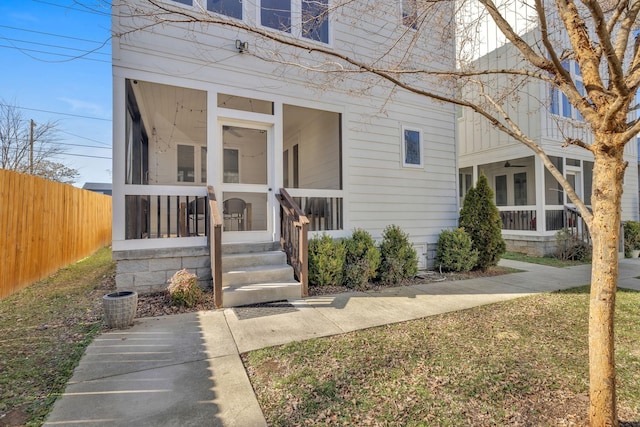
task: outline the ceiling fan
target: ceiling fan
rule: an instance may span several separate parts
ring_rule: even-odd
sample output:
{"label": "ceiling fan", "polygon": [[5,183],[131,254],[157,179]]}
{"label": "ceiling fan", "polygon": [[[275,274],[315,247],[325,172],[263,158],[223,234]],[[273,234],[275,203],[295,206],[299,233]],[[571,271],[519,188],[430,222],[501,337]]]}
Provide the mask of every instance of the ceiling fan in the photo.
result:
{"label": "ceiling fan", "polygon": [[514,165],[512,164],[508,161],[506,161],[504,165],[504,168],[510,168],[514,167],[519,168],[526,167],[526,165]]}
{"label": "ceiling fan", "polygon": [[228,132],[234,136],[238,138],[242,138],[243,136],[241,133],[237,131],[235,127],[224,125],[223,127],[223,131]]}

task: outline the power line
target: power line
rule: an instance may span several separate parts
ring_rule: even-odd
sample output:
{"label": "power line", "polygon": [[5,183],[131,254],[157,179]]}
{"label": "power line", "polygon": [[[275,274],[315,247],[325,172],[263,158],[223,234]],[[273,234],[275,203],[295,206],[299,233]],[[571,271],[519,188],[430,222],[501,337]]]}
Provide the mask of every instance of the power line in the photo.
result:
{"label": "power line", "polygon": [[109,150],[112,146],[112,144],[108,143],[104,143],[104,142],[93,139],[83,136],[71,133],[63,130],[59,130],[59,132],[60,132],[79,138],[83,139],[100,144],[105,146],[109,148]]}
{"label": "power line", "polygon": [[13,107],[25,110],[55,114],[59,115],[75,117],[95,120],[106,121],[111,122],[111,119],[100,118],[76,114],[68,113],[64,113],[46,110],[30,108],[19,106],[14,106],[6,104],[0,103],[1,106],[9,107]]}
{"label": "power line", "polygon": [[75,146],[80,147],[85,147],[90,148],[107,150],[111,150],[111,148],[109,147],[98,147],[90,145],[76,144],[68,143],[56,142],[57,145]]}
{"label": "power line", "polygon": [[[50,44],[42,43],[26,40],[8,38],[0,36],[0,39],[3,39],[9,42],[14,42],[23,43],[41,46],[50,47],[61,49],[83,52],[87,52],[87,49],[82,49],[63,46]],[[94,51],[93,54],[107,56],[112,55],[109,53]]]}
{"label": "power line", "polygon": [[90,155],[74,154],[68,153],[64,152],[66,153],[60,153],[56,155],[59,156],[70,156],[81,157],[92,158],[103,159],[112,160],[112,158],[110,157],[96,156]]}
{"label": "power line", "polygon": [[110,16],[110,13],[97,10],[93,9],[88,6],[81,3],[75,2],[74,3],[83,8],[78,8],[71,6],[66,6],[62,5],[41,0],[32,0],[32,1],[61,8],[68,10],[78,11],[80,12],[87,13],[104,16]]}
{"label": "power line", "polygon": [[4,25],[0,25],[0,28],[5,28],[20,31],[56,37],[63,38],[80,41],[93,43],[100,44],[106,44],[109,42],[110,38],[105,41],[99,41],[69,36],[34,30]]}
{"label": "power line", "polygon": [[[12,46],[0,45],[0,47],[5,48],[10,48],[18,50],[32,59],[44,62],[63,62],[71,60],[79,59],[83,59],[93,61],[106,63],[110,63],[110,61],[90,58],[88,58],[82,55],[75,56],[49,52],[31,49],[20,48],[16,46]],[[70,58],[62,61],[49,61],[34,57],[34,56],[25,52],[33,52]],[[91,54],[90,50],[86,55]]]}

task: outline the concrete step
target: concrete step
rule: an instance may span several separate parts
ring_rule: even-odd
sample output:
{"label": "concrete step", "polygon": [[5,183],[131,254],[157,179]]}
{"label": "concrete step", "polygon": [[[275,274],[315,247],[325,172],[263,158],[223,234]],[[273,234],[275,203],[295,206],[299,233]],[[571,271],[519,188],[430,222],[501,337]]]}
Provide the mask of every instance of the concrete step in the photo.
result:
{"label": "concrete step", "polygon": [[286,264],[279,264],[275,265],[263,265],[248,267],[243,267],[226,271],[223,270],[222,279],[222,286],[228,286],[277,282],[286,282],[291,281],[294,277],[293,268]]}
{"label": "concrete step", "polygon": [[281,250],[281,246],[279,242],[264,242],[262,243],[231,243],[222,245],[222,251],[223,255],[228,254],[243,254],[250,253],[263,252],[276,251]]}
{"label": "concrete step", "polygon": [[290,281],[273,283],[272,282],[252,284],[228,286],[223,288],[223,302],[225,307],[233,307],[272,301],[291,299],[299,299],[301,296],[301,287],[300,283],[290,279]]}
{"label": "concrete step", "polygon": [[264,265],[286,265],[286,254],[282,251],[269,251],[267,252],[239,253],[237,254],[223,254],[222,259],[222,264],[223,272],[227,272],[235,270]]}

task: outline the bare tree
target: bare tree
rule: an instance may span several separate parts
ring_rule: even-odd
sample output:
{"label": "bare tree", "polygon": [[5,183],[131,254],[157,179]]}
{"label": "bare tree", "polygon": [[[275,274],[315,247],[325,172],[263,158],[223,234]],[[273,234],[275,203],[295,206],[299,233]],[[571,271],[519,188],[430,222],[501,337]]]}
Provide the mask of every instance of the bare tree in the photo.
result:
{"label": "bare tree", "polygon": [[[506,135],[530,148],[562,186],[579,210],[593,237],[593,253],[589,323],[590,421],[592,425],[617,425],[614,350],[614,316],[618,269],[618,242],[620,235],[622,184],[626,165],[623,156],[624,147],[639,133],[640,125],[634,114],[636,93],[640,82],[640,40],[636,36],[640,0],[599,1],[547,0],[505,0],[497,2],[489,0],[418,0],[402,2],[404,31],[393,31],[384,26],[367,35],[373,40],[388,37],[379,50],[371,49],[362,54],[354,47],[343,45],[336,49],[255,25],[249,19],[242,21],[211,13],[196,6],[187,8],[162,0],[114,0],[116,13],[129,15],[128,26],[115,29],[118,38],[140,31],[153,31],[154,26],[180,27],[202,32],[204,28],[222,28],[253,36],[253,45],[243,52],[284,68],[294,67],[314,75],[309,81],[319,85],[340,85],[345,74],[361,83],[357,90],[388,90],[390,95],[404,90],[436,100],[462,106]],[[518,98],[525,96],[523,88],[532,82],[542,83],[562,93],[582,117],[581,132],[568,132],[563,144],[579,147],[594,154],[591,212],[550,159],[544,149],[524,128],[514,110]],[[361,21],[376,22],[384,14],[392,13],[398,3],[361,0],[335,0],[323,9],[327,2],[318,2],[321,14],[334,16],[353,25],[354,32],[366,39]],[[500,60],[485,49],[490,44],[497,49],[506,49],[509,60]],[[567,68],[566,61],[572,61],[580,67],[582,86]],[[458,35],[458,54],[447,50],[447,42]],[[420,42],[426,33],[431,41],[430,50],[425,52]],[[486,40],[490,27],[498,30],[499,40]],[[203,56],[219,47],[200,45]],[[548,108],[547,99],[538,99],[539,108]],[[459,90],[443,90],[456,86]]]}
{"label": "bare tree", "polygon": [[57,137],[58,123],[49,121],[45,123],[35,123],[24,117],[19,107],[1,101],[0,106],[0,168],[30,174],[54,181],[71,184],[75,182],[79,174],[77,170],[68,167],[61,163],[50,161],[53,156],[63,153],[62,149],[57,143]]}

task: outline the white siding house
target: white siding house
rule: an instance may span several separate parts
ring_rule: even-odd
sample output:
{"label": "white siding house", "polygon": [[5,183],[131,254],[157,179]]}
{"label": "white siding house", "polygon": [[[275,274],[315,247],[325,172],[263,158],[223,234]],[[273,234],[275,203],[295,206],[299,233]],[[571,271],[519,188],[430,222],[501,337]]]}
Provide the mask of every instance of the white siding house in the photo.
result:
{"label": "white siding house", "polygon": [[[394,223],[407,232],[418,251],[420,265],[426,267],[433,259],[433,248],[441,230],[457,225],[457,158],[455,109],[426,99],[360,73],[323,73],[310,70],[326,61],[321,54],[280,45],[245,29],[200,22],[159,22],[160,18],[139,13],[150,6],[146,0],[113,1],[113,85],[114,89],[113,198],[113,252],[118,262],[117,287],[144,292],[163,289],[169,276],[179,268],[193,269],[204,283],[210,280],[208,224],[204,219],[207,184],[214,187],[224,219],[222,245],[280,242],[280,209],[276,196],[284,187],[310,218],[310,237],[325,231],[335,237],[348,236],[354,228],[365,228],[378,240],[386,226]],[[326,1],[250,1],[157,0],[170,9],[222,19],[301,40],[313,46],[363,58],[382,58],[390,63],[394,60],[393,45],[402,53],[417,49],[422,54],[438,48],[425,30],[419,34],[403,22],[402,2],[380,2],[376,11],[369,11],[370,1],[347,2],[346,8],[324,9],[313,29],[301,17],[310,4],[333,4]],[[445,47],[452,59],[455,42],[452,38]],[[454,60],[441,66],[451,68]],[[285,65],[294,61],[302,66]]]}
{"label": "white siding house", "polygon": [[[584,228],[574,206],[560,185],[545,168],[541,160],[526,146],[494,128],[480,116],[467,110],[462,112],[458,118],[459,170],[459,194],[461,203],[467,191],[482,172],[486,175],[495,195],[495,201],[503,220],[503,236],[507,244],[507,249],[537,255],[547,255],[555,250],[555,236],[559,229],[567,228],[582,233]],[[588,207],[591,203],[591,189],[593,156],[589,151],[573,146],[565,146],[566,138],[576,138],[590,144],[592,137],[576,109],[572,108],[563,94],[539,80],[508,81],[508,76],[492,77],[492,87],[507,87],[511,84],[518,87],[513,93],[504,96],[505,109],[525,134],[541,146]],[[630,163],[625,175],[622,205],[622,220],[638,220],[638,177],[637,145],[629,143],[625,150],[625,159]],[[525,68],[524,63],[518,63],[520,56],[510,44],[504,44],[476,59],[479,68],[496,69]],[[576,62],[567,60],[565,64],[580,88],[580,71]],[[536,30],[532,30],[522,37],[528,41],[534,39]]]}

